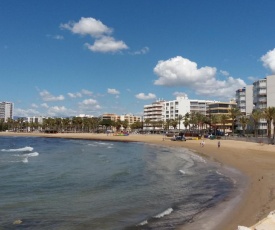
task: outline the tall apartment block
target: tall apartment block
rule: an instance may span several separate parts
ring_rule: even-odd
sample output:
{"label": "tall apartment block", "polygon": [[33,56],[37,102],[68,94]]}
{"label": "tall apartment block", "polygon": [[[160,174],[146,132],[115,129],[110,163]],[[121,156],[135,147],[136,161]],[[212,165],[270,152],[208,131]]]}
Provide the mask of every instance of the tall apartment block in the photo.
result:
{"label": "tall apartment block", "polygon": [[145,105],[144,108],[143,117],[143,121],[147,120],[145,119],[150,119],[152,121],[162,121],[163,119],[163,115],[164,105],[165,101],[163,100],[158,100],[149,105]]}
{"label": "tall apartment block", "polygon": [[0,102],[0,119],[4,119],[5,123],[8,119],[9,118],[13,119],[13,103],[9,102]]}
{"label": "tall apartment block", "polygon": [[239,89],[237,90],[235,96],[236,96],[236,100],[237,108],[239,108],[241,113],[244,115],[249,115],[252,113],[253,109],[253,85],[249,85],[241,89]]}
{"label": "tall apartment block", "polygon": [[[253,83],[253,99],[254,109],[264,109],[270,107],[275,107],[275,75],[270,75],[263,79],[258,80]],[[260,133],[265,134],[267,133],[267,124],[265,119],[260,119],[258,127]]]}

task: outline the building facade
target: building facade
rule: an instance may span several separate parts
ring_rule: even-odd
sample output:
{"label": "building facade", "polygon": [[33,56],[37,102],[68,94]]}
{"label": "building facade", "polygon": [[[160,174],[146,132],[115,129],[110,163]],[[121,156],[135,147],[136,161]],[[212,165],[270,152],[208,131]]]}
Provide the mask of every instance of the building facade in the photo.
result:
{"label": "building facade", "polygon": [[4,119],[5,123],[9,118],[12,119],[13,119],[13,111],[14,107],[13,103],[9,102],[0,102],[0,119]]}
{"label": "building facade", "polygon": [[119,115],[111,113],[105,113],[107,114],[103,114],[102,117],[103,120],[110,120],[115,122],[120,121],[127,121],[128,123],[129,128],[133,123],[138,122],[138,121],[141,122],[141,116],[136,116],[132,114]]}
{"label": "building facade", "polygon": [[253,85],[250,85],[245,87],[241,89],[239,89],[237,90],[235,96],[236,96],[236,100],[237,108],[239,108],[242,115],[249,115],[252,113],[253,109]]}
{"label": "building facade", "polygon": [[[257,109],[261,110],[265,109],[269,107],[275,107],[275,75],[270,75],[263,79],[259,79],[253,83],[253,101],[255,111]],[[266,120],[262,118],[262,119],[259,120],[257,129],[258,127],[259,134],[267,134],[267,124]]]}
{"label": "building facade", "polygon": [[142,121],[144,122],[144,125],[146,129],[152,129],[151,125],[146,122],[148,120],[155,122],[162,121],[163,121],[164,108],[165,102],[164,100],[157,100],[157,101],[152,103],[152,104],[144,106],[143,117]]}
{"label": "building facade", "polygon": [[208,113],[209,118],[211,119],[211,116],[216,115],[220,115],[218,116],[224,115],[228,116],[228,117],[223,125],[222,122],[215,124],[216,129],[220,130],[224,130],[227,133],[231,133],[232,131],[232,119],[229,117],[230,111],[232,108],[236,108],[237,105],[235,101],[231,100],[230,102],[217,102],[209,104]]}
{"label": "building facade", "polygon": [[[144,120],[148,119],[151,121],[160,121],[165,122],[168,120],[173,120],[171,119],[177,120],[180,116],[184,116],[188,113],[200,113],[204,115],[207,115],[208,107],[209,104],[214,102],[216,101],[204,100],[197,100],[189,99],[187,95],[181,95],[183,96],[178,96],[175,100],[167,101],[161,100],[163,101],[157,101],[149,105],[144,106]],[[182,118],[177,126],[177,129],[182,128],[186,128],[184,125],[184,121]],[[152,129],[154,128],[149,125],[148,129]]]}

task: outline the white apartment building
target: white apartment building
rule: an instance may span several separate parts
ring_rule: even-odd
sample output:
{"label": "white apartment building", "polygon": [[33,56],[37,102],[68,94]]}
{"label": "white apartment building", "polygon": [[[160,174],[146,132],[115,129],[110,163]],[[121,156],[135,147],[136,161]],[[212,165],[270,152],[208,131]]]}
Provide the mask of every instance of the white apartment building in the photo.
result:
{"label": "white apartment building", "polygon": [[[263,79],[258,80],[253,83],[253,99],[254,109],[264,109],[270,107],[275,107],[275,75],[270,75]],[[265,134],[267,133],[267,123],[265,119],[260,119],[258,127],[260,133]]]}
{"label": "white apartment building", "polygon": [[[254,107],[253,102],[253,85],[249,85],[241,89],[236,90],[236,100],[237,108],[239,108],[242,115],[250,115],[252,112]],[[237,121],[237,127],[236,129],[240,131],[243,130],[241,125],[240,122]]]}
{"label": "white apartment building", "polygon": [[163,100],[157,100],[157,101],[152,103],[152,104],[144,106],[143,121],[147,120],[145,119],[150,119],[152,121],[162,121],[163,119],[163,115],[164,105],[165,101]]}
{"label": "white apartment building", "polygon": [[237,108],[239,108],[241,113],[244,115],[249,115],[252,113],[253,109],[253,85],[249,85],[241,89],[236,90],[236,95],[235,93],[236,99]]}
{"label": "white apartment building", "polygon": [[[144,106],[144,120],[149,119],[153,121],[166,121],[169,119],[177,119],[180,115],[185,117],[186,113],[198,112],[204,115],[207,115],[208,107],[210,103],[216,102],[217,101],[203,100],[193,100],[189,99],[187,95],[182,95],[184,96],[180,96],[176,97],[176,100],[168,101],[157,101],[149,105]],[[177,128],[184,128],[184,122],[183,119],[180,123]]]}
{"label": "white apartment building", "polygon": [[0,102],[0,119],[4,119],[5,123],[8,119],[9,118],[13,119],[13,107],[14,107],[13,103],[9,102]]}
{"label": "white apartment building", "polygon": [[42,124],[43,123],[43,119],[46,117],[38,116],[39,117],[34,116],[32,117],[28,117],[26,118],[27,122],[31,124],[32,123],[38,124]]}

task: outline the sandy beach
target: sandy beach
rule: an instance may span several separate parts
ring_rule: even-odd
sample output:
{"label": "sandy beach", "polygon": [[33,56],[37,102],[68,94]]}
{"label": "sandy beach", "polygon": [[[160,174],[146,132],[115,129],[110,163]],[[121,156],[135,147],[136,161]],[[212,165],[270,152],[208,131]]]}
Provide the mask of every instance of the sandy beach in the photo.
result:
{"label": "sandy beach", "polygon": [[[37,136],[61,138],[67,138],[99,140],[124,141],[132,141],[141,142],[174,147],[182,147],[187,148],[211,160],[216,161],[227,167],[234,168],[243,174],[246,179],[242,183],[243,177],[237,182],[242,184],[244,188],[244,194],[239,194],[232,209],[225,209],[226,203],[221,204],[220,210],[224,210],[223,215],[216,216],[216,220],[211,227],[202,227],[199,229],[212,229],[234,230],[241,226],[252,226],[267,216],[271,211],[275,210],[275,146],[271,145],[264,145],[257,143],[227,140],[221,140],[221,147],[218,149],[218,140],[213,140],[205,139],[205,146],[201,148],[199,140],[187,140],[186,142],[176,141],[172,141],[168,138],[163,139],[162,135],[141,135],[117,136],[102,134],[83,134],[73,133],[67,134],[63,133],[57,134],[27,133],[10,133],[2,132],[0,136]],[[192,229],[192,223],[188,226],[183,229]],[[199,219],[204,217],[198,217],[198,224]],[[212,219],[214,217],[208,216]]]}

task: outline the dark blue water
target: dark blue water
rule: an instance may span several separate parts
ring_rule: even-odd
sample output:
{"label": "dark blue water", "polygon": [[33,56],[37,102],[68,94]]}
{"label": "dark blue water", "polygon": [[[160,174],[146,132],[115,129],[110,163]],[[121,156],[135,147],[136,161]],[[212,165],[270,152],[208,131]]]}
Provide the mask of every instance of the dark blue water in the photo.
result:
{"label": "dark blue water", "polygon": [[[172,148],[139,143],[101,142],[97,141],[26,137],[0,137],[0,226],[4,229],[56,229],[60,230],[81,229],[113,229],[174,229],[178,226],[190,221],[198,214],[210,208],[225,198],[234,189],[231,180],[219,172],[219,165],[207,161],[184,148]],[[16,220],[22,220],[20,225],[12,224]]]}

